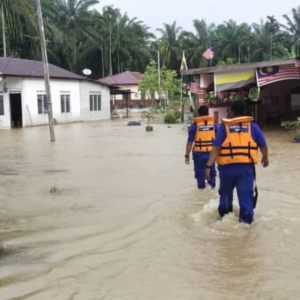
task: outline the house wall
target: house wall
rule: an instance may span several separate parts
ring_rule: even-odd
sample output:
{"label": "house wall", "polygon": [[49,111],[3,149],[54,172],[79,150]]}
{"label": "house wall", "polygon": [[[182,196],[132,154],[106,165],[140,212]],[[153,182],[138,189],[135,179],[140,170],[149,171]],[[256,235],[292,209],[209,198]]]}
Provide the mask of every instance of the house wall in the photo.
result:
{"label": "house wall", "polygon": [[[81,82],[80,85],[81,110],[82,116],[82,120],[85,121],[99,120],[106,119],[110,119],[110,91],[108,87],[88,82]],[[99,111],[90,111],[90,95],[93,94],[98,94],[100,93],[101,95],[101,110]]]}
{"label": "house wall", "polygon": [[[59,123],[65,123],[72,122],[81,121],[81,114],[80,91],[80,82],[72,80],[63,80],[51,79],[51,92],[52,102],[53,118]],[[43,79],[35,79],[25,78],[23,86],[23,127],[34,125],[42,125],[48,123],[48,114],[38,114],[37,96],[40,94],[45,94],[45,87]],[[71,105],[70,113],[61,113],[61,95],[65,95],[63,94],[70,95],[70,107]]]}
{"label": "house wall", "polygon": [[[0,115],[0,128],[3,129],[11,128],[11,123],[10,102],[10,96],[9,96],[11,92],[15,92],[22,93],[23,87],[23,80],[20,78],[3,78],[1,82],[0,83],[0,95],[3,95],[4,105],[4,115]],[[7,90],[5,93],[4,89],[4,85],[5,86]]]}
{"label": "house wall", "polygon": [[227,118],[228,116],[228,112],[229,108],[227,107],[213,107],[209,108],[209,114],[216,117],[215,122],[216,124],[220,124],[221,123],[223,118]]}
{"label": "house wall", "polygon": [[[126,90],[131,90],[131,100],[135,100],[140,101],[141,99],[141,94],[139,90],[138,91],[139,85],[120,85],[119,88]],[[122,95],[116,95],[116,100],[123,100],[123,99]]]}
{"label": "house wall", "polygon": [[[110,119],[110,92],[108,87],[88,82],[82,82],[74,80],[65,80],[51,79],[51,90],[53,114],[53,118],[59,123],[63,123],[92,120]],[[3,95],[4,103],[4,115],[0,115],[0,128],[4,129],[12,127],[11,120],[10,95],[12,93],[20,93],[22,100],[22,123],[23,127],[42,125],[48,124],[48,113],[38,114],[38,95],[45,95],[45,87],[43,79],[9,77],[3,79],[0,83],[0,95]],[[90,112],[89,95],[92,91],[101,93],[102,97],[101,102],[101,111],[96,111]],[[61,113],[61,95],[64,94],[70,95],[70,113]],[[7,90],[8,91],[4,92],[4,84]]]}

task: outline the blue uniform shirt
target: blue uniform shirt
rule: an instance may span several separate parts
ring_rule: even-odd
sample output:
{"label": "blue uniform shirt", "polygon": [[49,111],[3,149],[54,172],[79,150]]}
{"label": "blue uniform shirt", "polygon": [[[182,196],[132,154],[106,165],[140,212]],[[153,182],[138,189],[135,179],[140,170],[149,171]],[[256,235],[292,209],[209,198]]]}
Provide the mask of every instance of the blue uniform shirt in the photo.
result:
{"label": "blue uniform shirt", "polygon": [[[188,142],[194,142],[195,137],[197,130],[197,125],[196,123],[192,123],[189,130],[188,137]],[[204,159],[208,159],[210,154],[210,152],[194,152],[193,150],[193,156],[196,157],[200,157]],[[218,130],[218,126],[216,125],[214,125],[215,131],[217,135]]]}

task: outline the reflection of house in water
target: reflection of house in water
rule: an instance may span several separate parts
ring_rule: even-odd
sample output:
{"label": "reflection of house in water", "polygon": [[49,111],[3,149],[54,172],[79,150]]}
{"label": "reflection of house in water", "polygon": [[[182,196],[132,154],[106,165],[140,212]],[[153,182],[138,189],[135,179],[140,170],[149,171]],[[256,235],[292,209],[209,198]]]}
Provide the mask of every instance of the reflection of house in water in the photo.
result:
{"label": "reflection of house in water", "polygon": [[97,81],[104,84],[117,87],[121,90],[126,91],[130,91],[129,95],[127,93],[112,95],[112,101],[113,105],[117,105],[118,108],[123,108],[127,106],[127,104],[132,107],[139,107],[150,106],[151,102],[149,98],[141,93],[139,90],[139,82],[142,74],[138,72],[133,72],[127,71],[118,74],[99,79]]}
{"label": "reflection of house in water", "polygon": [[[0,128],[26,127],[31,126],[48,124],[47,103],[45,89],[43,63],[38,61],[8,58],[0,58],[0,74],[1,78],[0,87]],[[84,78],[68,71],[53,65],[49,65],[51,81],[51,88],[53,112],[53,116],[58,123],[110,119],[110,91],[108,87],[102,84],[96,82],[88,81]]]}
{"label": "reflection of house in water", "polygon": [[[199,105],[208,104],[210,107],[210,112],[216,116],[217,122],[221,122],[221,118],[227,117],[229,103],[234,99],[243,99],[248,100],[249,92],[260,90],[258,102],[249,102],[249,109],[257,121],[262,124],[266,123],[279,124],[284,119],[289,118],[293,118],[300,115],[300,61],[296,59],[290,59],[244,64],[240,64],[218,67],[194,69],[184,71],[184,75],[190,77],[190,81],[194,82],[193,89],[199,100]],[[196,82],[198,89],[194,88]]]}

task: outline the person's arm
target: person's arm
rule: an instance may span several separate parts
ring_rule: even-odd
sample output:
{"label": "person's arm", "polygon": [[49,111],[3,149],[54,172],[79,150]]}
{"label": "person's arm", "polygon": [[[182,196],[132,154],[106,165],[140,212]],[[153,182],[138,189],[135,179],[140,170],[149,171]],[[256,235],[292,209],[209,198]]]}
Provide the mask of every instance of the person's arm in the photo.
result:
{"label": "person's arm", "polygon": [[189,140],[186,145],[186,151],[185,158],[185,162],[188,166],[190,163],[190,154],[192,150],[193,146],[193,142],[189,142]]}
{"label": "person's arm", "polygon": [[210,174],[211,166],[214,164],[218,157],[221,149],[221,147],[213,146],[213,148],[210,154],[210,156],[205,168],[205,176],[207,181],[211,180],[210,179]]}
{"label": "person's arm", "polygon": [[190,156],[193,146],[194,141],[197,128],[196,124],[194,122],[192,125],[191,123],[190,129],[188,135],[188,140],[186,145],[185,162],[188,166],[190,163]]}
{"label": "person's arm", "polygon": [[264,136],[260,128],[257,124],[253,123],[252,122],[252,126],[253,138],[256,142],[262,154],[262,158],[261,163],[263,166],[265,168],[269,166],[268,151],[268,149],[266,141]]}
{"label": "person's arm", "polygon": [[265,168],[269,166],[268,151],[268,147],[263,147],[265,148],[260,148],[260,150],[262,154],[262,158],[261,162],[264,168]]}
{"label": "person's arm", "polygon": [[226,138],[226,132],[225,128],[223,124],[221,124],[217,129],[216,139],[213,142],[213,146],[210,156],[206,165],[205,174],[205,176],[208,182],[210,179],[210,169],[213,164],[214,164],[218,157],[221,149],[221,147]]}

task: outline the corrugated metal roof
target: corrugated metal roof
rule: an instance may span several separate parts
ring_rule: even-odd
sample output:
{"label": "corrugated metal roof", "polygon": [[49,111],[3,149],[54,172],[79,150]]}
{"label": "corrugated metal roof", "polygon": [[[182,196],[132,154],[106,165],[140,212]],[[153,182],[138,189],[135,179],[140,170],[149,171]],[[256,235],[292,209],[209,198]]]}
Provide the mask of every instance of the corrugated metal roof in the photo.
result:
{"label": "corrugated metal roof", "polygon": [[142,75],[142,74],[138,72],[133,72],[127,71],[125,72],[103,78],[97,80],[98,82],[107,84],[112,85],[138,85],[139,83],[140,78]]}
{"label": "corrugated metal roof", "polygon": [[218,67],[213,67],[203,68],[193,69],[187,70],[183,72],[183,75],[190,75],[205,74],[212,73],[217,74],[215,73],[231,72],[247,70],[271,66],[280,66],[284,65],[295,64],[297,60],[295,59],[283,59],[285,60],[281,60],[267,61],[254,63],[240,64],[230,65]]}
{"label": "corrugated metal roof", "polygon": [[[39,77],[37,78],[44,77],[43,62],[39,61],[26,60],[22,59],[8,58],[0,57],[0,73],[7,76],[30,77]],[[49,64],[49,70],[51,78],[63,79],[80,80],[85,80],[85,78],[83,77],[51,64]]]}

